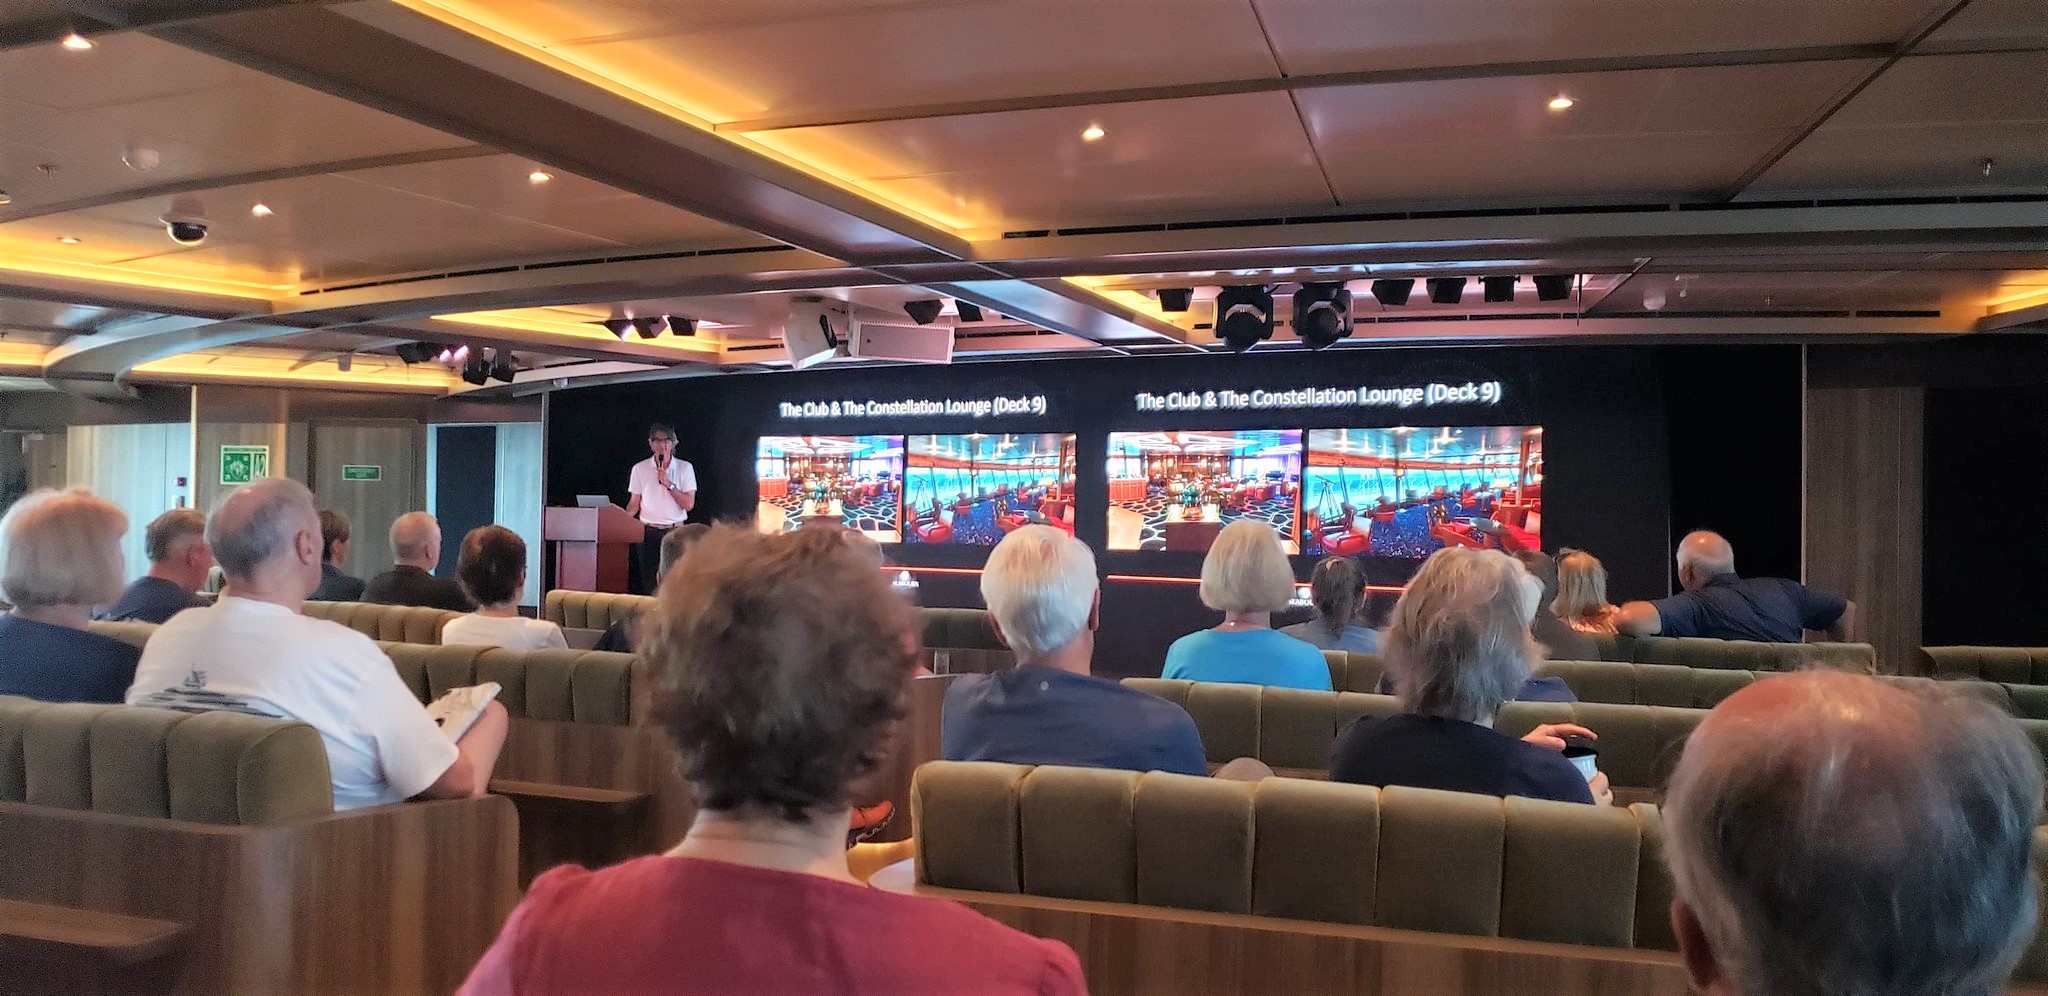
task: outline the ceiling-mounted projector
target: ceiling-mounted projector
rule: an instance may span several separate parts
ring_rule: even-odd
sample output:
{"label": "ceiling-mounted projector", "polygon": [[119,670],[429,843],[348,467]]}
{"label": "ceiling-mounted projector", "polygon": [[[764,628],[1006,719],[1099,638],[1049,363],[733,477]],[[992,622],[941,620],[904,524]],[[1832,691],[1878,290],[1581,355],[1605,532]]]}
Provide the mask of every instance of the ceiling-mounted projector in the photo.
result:
{"label": "ceiling-mounted projector", "polygon": [[793,302],[790,318],[783,328],[783,338],[789,362],[794,369],[805,369],[842,354],[841,346],[847,341],[851,322],[849,305],[844,302],[823,300],[802,300]]}

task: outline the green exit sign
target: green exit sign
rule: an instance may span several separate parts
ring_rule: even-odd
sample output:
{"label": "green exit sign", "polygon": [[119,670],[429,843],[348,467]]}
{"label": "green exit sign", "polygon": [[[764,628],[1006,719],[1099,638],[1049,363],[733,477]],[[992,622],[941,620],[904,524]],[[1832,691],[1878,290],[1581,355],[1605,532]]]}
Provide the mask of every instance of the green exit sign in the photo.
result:
{"label": "green exit sign", "polygon": [[382,468],[378,465],[343,465],[342,470],[344,481],[351,481],[372,482],[381,481],[382,475]]}

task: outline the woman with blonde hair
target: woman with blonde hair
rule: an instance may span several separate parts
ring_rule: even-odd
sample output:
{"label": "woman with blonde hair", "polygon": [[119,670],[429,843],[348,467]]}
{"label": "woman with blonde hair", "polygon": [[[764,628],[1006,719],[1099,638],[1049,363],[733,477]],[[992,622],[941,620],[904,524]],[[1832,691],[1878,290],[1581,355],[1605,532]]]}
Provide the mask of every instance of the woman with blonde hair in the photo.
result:
{"label": "woman with blonde hair", "polygon": [[141,652],[133,645],[86,630],[95,606],[109,605],[120,598],[125,586],[125,561],[119,542],[129,523],[118,506],[83,489],[61,492],[42,490],[20,499],[0,522],[0,593],[14,608],[0,619],[0,693],[54,702],[121,703],[133,677]]}
{"label": "woman with blonde hair", "polygon": [[849,871],[846,836],[851,807],[884,797],[917,658],[913,611],[863,555],[832,530],[802,529],[765,537],[742,526],[719,525],[702,536],[672,569],[690,582],[662,584],[647,615],[639,659],[654,688],[649,720],[674,740],[700,809],[684,839],[669,851],[593,871],[568,865],[539,876],[461,990],[462,994],[659,992],[677,994],[973,993],[1061,996],[1086,992],[1078,961],[1064,944],[1025,935],[952,902],[869,889]]}
{"label": "woman with blonde hair", "polygon": [[1558,593],[1551,607],[1554,614],[1577,632],[1595,635],[1613,635],[1617,634],[1616,617],[1619,608],[1609,602],[1606,589],[1607,575],[1604,566],[1596,557],[1582,550],[1566,549],[1561,551],[1557,564]]}
{"label": "woman with blonde hair", "polygon": [[1332,688],[1327,661],[1317,647],[1271,628],[1271,614],[1285,608],[1293,595],[1295,579],[1277,533],[1269,524],[1242,518],[1223,528],[1204,559],[1199,594],[1205,606],[1225,614],[1220,625],[1181,637],[1169,647],[1162,676],[1171,679],[1254,684],[1327,691]]}

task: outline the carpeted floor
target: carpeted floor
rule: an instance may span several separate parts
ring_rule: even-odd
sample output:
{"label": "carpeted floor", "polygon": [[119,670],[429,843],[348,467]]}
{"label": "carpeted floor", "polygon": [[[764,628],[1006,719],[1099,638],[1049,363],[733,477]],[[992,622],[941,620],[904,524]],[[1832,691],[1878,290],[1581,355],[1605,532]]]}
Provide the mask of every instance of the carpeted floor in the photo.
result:
{"label": "carpeted floor", "polygon": [[[895,493],[874,496],[864,502],[844,505],[844,525],[865,532],[879,532],[898,530],[898,507]],[[788,514],[783,523],[783,531],[793,531],[801,527],[811,505],[799,495],[766,499],[772,504],[785,510]]]}
{"label": "carpeted floor", "polygon": [[[1145,517],[1138,548],[1144,550],[1160,550],[1165,548],[1165,526],[1168,510],[1175,503],[1162,491],[1153,488],[1143,501],[1119,501],[1111,503],[1117,507],[1137,512]],[[1291,542],[1294,529],[1294,497],[1286,494],[1278,494],[1266,501],[1249,503],[1245,510],[1222,510],[1219,515],[1222,523],[1227,524],[1245,518],[1266,522]]]}

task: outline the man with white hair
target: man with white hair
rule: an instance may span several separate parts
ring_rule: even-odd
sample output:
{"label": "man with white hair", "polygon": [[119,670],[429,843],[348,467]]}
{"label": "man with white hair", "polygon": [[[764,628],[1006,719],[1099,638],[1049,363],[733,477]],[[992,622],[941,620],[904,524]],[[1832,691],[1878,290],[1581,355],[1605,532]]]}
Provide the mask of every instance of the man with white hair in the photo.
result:
{"label": "man with white hair", "polygon": [[295,481],[272,478],[236,489],[214,510],[206,535],[230,585],[214,606],[182,612],[163,625],[147,643],[126,698],[129,703],[193,711],[228,709],[301,721],[315,728],[324,741],[337,810],[384,804],[416,797],[451,798],[483,794],[506,734],[507,714],[495,701],[458,742],[449,739],[412,694],[388,658],[368,637],[338,624],[304,617],[301,606],[321,581],[323,534],[311,492]]}
{"label": "man with white hair", "polygon": [[1091,675],[1091,657],[1100,617],[1098,580],[1092,551],[1085,544],[1054,526],[1030,525],[1011,532],[993,549],[982,578],[981,591],[1000,640],[1017,654],[1018,666],[1006,672],[958,677],[946,694],[942,717],[942,756],[947,759],[1066,765],[1206,775],[1206,755],[1196,727],[1186,711],[1166,700]]}
{"label": "man with white hair", "polygon": [[426,512],[407,512],[394,520],[389,536],[394,552],[395,566],[367,581],[362,597],[363,601],[381,604],[423,606],[461,612],[475,608],[456,581],[437,577],[431,574],[440,561],[442,535],[436,519]]}
{"label": "man with white hair", "polygon": [[1642,636],[1702,637],[1788,643],[1800,642],[1805,631],[1816,631],[1837,642],[1847,638],[1856,605],[1842,597],[1810,589],[1796,581],[1776,578],[1743,578],[1736,574],[1733,547],[1719,533],[1696,531],[1684,536],[1675,555],[1682,593],[1654,601],[1633,601],[1622,605],[1615,619],[1620,633]]}
{"label": "man with white hair", "polygon": [[1694,991],[1709,996],[1991,996],[2002,991],[2035,930],[2038,898],[2029,858],[2044,794],[2040,754],[2009,716],[1971,696],[1935,689],[1910,689],[1843,672],[1814,671],[1766,678],[1721,702],[1691,735],[1672,779],[1664,813],[1665,856],[1674,878],[1672,924]]}

